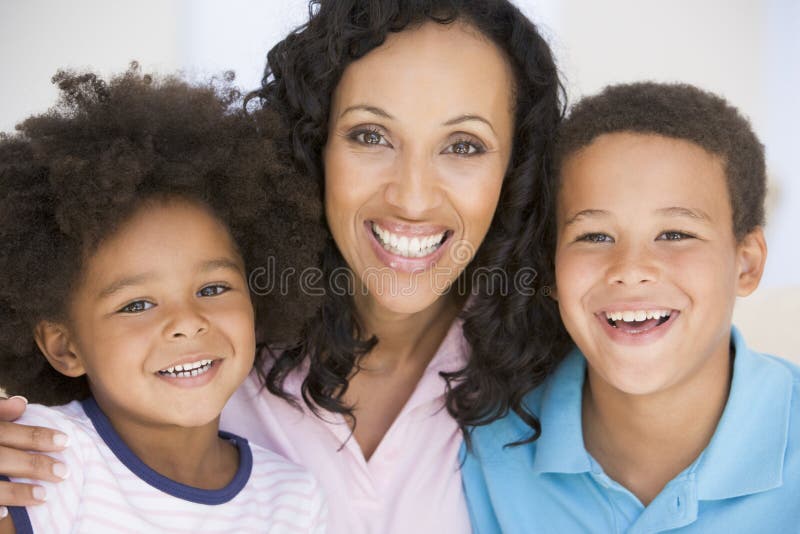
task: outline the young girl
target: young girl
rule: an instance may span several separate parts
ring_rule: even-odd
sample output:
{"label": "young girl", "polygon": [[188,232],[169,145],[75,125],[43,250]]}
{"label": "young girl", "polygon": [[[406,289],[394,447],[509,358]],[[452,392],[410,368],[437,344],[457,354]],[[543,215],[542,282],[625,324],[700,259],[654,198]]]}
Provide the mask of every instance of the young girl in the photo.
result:
{"label": "young girl", "polygon": [[[45,505],[11,509],[0,522],[0,532],[323,532],[326,510],[316,481],[303,469],[235,435],[218,431],[219,415],[225,402],[251,370],[255,352],[254,312],[248,284],[248,269],[268,264],[271,254],[302,236],[314,247],[313,207],[295,203],[292,188],[295,177],[273,161],[271,148],[261,133],[273,127],[266,111],[230,113],[237,94],[228,88],[193,87],[172,78],[157,82],[133,69],[107,84],[93,75],[57,74],[62,100],[50,113],[25,120],[18,135],[0,138],[0,387],[58,407],[30,406],[21,423],[57,428],[70,446],[55,456],[54,477],[67,480],[57,491],[45,483],[36,496]],[[271,302],[274,314],[292,315]],[[265,221],[263,204],[274,203]]]}

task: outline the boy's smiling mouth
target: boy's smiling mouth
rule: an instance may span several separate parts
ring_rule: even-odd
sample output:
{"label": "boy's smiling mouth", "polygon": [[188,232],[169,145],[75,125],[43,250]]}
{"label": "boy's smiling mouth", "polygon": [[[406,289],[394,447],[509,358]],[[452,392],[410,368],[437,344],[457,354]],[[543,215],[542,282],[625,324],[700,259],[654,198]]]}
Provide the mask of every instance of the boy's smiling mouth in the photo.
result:
{"label": "boy's smiling mouth", "polygon": [[681,313],[677,310],[666,307],[645,307],[633,306],[631,307],[616,307],[612,309],[598,311],[595,315],[611,338],[617,341],[639,343],[652,341],[661,336],[677,318]]}

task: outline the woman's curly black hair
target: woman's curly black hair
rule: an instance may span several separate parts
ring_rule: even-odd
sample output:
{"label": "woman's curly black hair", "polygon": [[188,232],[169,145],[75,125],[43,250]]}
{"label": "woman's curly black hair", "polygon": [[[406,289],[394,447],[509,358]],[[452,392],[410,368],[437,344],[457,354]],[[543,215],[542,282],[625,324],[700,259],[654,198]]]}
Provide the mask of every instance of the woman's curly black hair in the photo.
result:
{"label": "woman's curly black hair", "polygon": [[[547,251],[555,186],[549,170],[551,145],[564,109],[564,91],[549,47],[532,22],[507,0],[310,0],[310,19],[269,51],[261,89],[253,94],[278,112],[292,134],[283,139],[298,165],[322,189],[325,183],[321,152],[326,144],[331,97],[346,67],[383,43],[387,35],[429,21],[441,24],[462,22],[478,30],[505,53],[514,71],[515,118],[514,145],[497,209],[489,231],[467,272],[479,267],[505,272],[506,280],[521,281],[525,272],[539,273],[534,285],[535,291],[504,290],[501,277],[484,277],[471,289],[473,296],[463,314],[465,335],[471,347],[469,362],[463,370],[444,375],[448,385],[447,407],[469,440],[467,427],[489,423],[513,410],[533,429],[532,440],[540,433],[539,421],[522,405],[523,396],[546,376],[565,351],[566,338],[554,303],[541,291],[552,278],[552,262]],[[303,341],[275,356],[263,378],[269,391],[290,400],[283,388],[284,379],[308,358],[309,370],[302,386],[303,399],[313,411],[318,407],[353,418],[353,410],[341,400],[359,360],[374,347],[378,339],[364,339],[351,296],[328,290],[317,316],[305,324]],[[347,266],[329,234],[321,262],[328,282],[331,271]]]}
{"label": "woman's curly black hair", "polygon": [[[324,235],[319,224],[321,206],[316,185],[300,178],[286,157],[280,157],[270,137],[280,133],[279,122],[267,109],[245,113],[230,75],[203,85],[191,85],[175,77],[155,78],[143,75],[134,63],[127,72],[106,82],[92,73],[59,72],[53,79],[60,89],[60,101],[50,112],[24,120],[15,135],[0,136],[0,386],[11,392],[26,395],[30,400],[54,405],[89,395],[87,380],[64,377],[49,366],[33,341],[33,328],[40,320],[66,321],[66,305],[81,273],[85,258],[146,202],[159,198],[183,198],[208,206],[230,231],[249,270],[271,264],[273,268],[305,266],[316,260]],[[254,303],[264,339],[286,339],[293,324],[312,313],[312,303],[299,296],[286,299],[254,295]]]}

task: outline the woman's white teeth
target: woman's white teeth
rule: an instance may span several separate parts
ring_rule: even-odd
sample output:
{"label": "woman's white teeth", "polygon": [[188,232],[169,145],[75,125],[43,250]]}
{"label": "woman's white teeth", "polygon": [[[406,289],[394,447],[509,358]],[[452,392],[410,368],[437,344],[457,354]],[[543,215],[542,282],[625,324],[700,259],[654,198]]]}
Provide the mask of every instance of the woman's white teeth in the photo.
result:
{"label": "woman's white teeth", "polygon": [[441,245],[446,232],[441,233],[428,236],[420,236],[410,237],[394,234],[382,228],[377,223],[372,223],[372,231],[384,248],[388,251],[394,254],[406,257],[423,257],[432,253]]}
{"label": "woman's white teeth", "polygon": [[668,318],[670,315],[670,310],[625,310],[627,311],[611,312],[605,312],[607,319],[614,321],[635,322],[639,322],[652,319]]}
{"label": "woman's white teeth", "polygon": [[197,376],[206,372],[211,368],[212,360],[208,359],[167,368],[158,372],[160,374],[180,378],[187,378]]}

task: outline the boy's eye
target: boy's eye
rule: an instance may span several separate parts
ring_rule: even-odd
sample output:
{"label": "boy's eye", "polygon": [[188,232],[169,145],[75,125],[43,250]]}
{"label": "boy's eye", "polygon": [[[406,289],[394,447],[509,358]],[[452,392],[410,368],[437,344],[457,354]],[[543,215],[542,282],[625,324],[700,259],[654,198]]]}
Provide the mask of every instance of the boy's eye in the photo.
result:
{"label": "boy's eye", "polygon": [[612,243],[614,242],[613,238],[606,234],[600,233],[587,233],[578,237],[575,241],[581,241],[593,243]]}
{"label": "boy's eye", "polygon": [[687,239],[691,239],[695,236],[679,231],[665,231],[658,236],[656,240],[673,241],[679,241]]}
{"label": "boy's eye", "polygon": [[203,287],[197,293],[198,296],[205,297],[216,296],[224,293],[231,289],[229,286],[221,284],[214,284]]}
{"label": "boy's eye", "polygon": [[118,310],[119,313],[132,313],[130,314],[140,313],[152,308],[156,305],[148,301],[143,300],[139,300],[130,303],[126,305]]}

